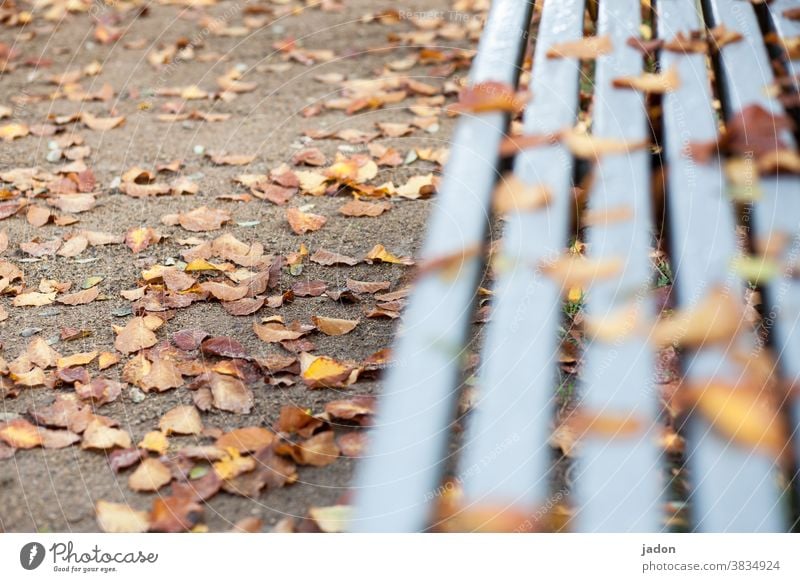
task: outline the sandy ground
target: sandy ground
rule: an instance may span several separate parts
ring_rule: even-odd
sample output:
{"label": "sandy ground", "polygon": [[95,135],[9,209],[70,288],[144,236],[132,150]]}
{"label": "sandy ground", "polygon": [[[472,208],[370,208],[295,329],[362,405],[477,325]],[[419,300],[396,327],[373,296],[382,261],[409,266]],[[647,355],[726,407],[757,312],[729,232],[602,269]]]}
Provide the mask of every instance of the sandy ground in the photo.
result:
{"label": "sandy ground", "polygon": [[[45,76],[98,61],[104,66],[94,88],[108,81],[115,89],[114,109],[128,118],[123,127],[105,133],[81,131],[92,153],[86,160],[96,175],[101,194],[97,209],[81,214],[79,225],[31,227],[23,213],[0,222],[11,240],[4,257],[20,265],[32,287],[42,278],[79,283],[89,276],[103,277],[102,292],[109,299],[81,306],[11,307],[11,297],[0,297],[9,317],[0,324],[1,355],[9,362],[25,349],[33,327],[43,339],[57,339],[62,327],[91,329],[90,337],[52,345],[63,354],[113,348],[113,325],[122,325],[129,318],[114,316],[131,304],[118,295],[120,290],[134,288],[143,268],[178,255],[183,248],[174,241],[190,233],[158,223],[161,215],[207,205],[231,210],[233,221],[205,238],[229,232],[245,242],[260,241],[271,255],[295,251],[303,241],[312,251],[320,247],[353,256],[362,256],[379,242],[399,256],[417,253],[432,200],[400,200],[380,218],[345,218],[335,212],[347,197],[309,199],[314,212],[330,217],[322,230],[298,236],[287,227],[283,208],[258,200],[239,202],[216,200],[218,195],[245,192],[230,179],[241,173],[264,173],[286,161],[298,150],[303,130],[324,127],[373,129],[375,121],[409,121],[411,116],[402,105],[350,116],[333,110],[305,120],[298,110],[327,96],[333,87],[314,81],[315,74],[338,72],[367,79],[380,71],[384,62],[404,56],[411,49],[387,48],[387,33],[414,29],[408,22],[392,25],[357,22],[366,13],[389,9],[448,8],[446,0],[405,2],[404,6],[381,0],[347,0],[343,12],[307,10],[241,39],[207,35],[198,54],[221,53],[225,62],[214,64],[192,59],[170,69],[167,80],[144,59],[151,43],[167,43],[197,34],[199,11],[177,6],[150,5],[148,14],[136,20],[124,19],[125,40],[147,38],[146,48],[130,49],[93,42],[90,16],[70,15],[53,29],[20,41],[18,28],[0,27],[0,42],[14,45],[26,56],[53,59],[49,69],[22,68],[0,77],[0,104],[8,104],[14,94],[45,94],[54,88],[43,81]],[[132,492],[126,484],[130,470],[115,475],[103,453],[87,452],[75,446],[60,450],[22,450],[0,464],[0,531],[96,531],[95,504],[98,500],[125,502],[138,509],[148,509],[154,496]],[[391,344],[394,321],[363,318],[364,304],[343,305],[321,297],[299,299],[275,312],[266,308],[246,318],[229,316],[218,303],[197,303],[179,311],[158,334],[160,340],[183,328],[200,327],[212,335],[231,335],[257,355],[280,350],[261,343],[251,331],[252,322],[277,312],[287,321],[318,315],[362,320],[355,332],[339,337],[314,336],[318,353],[345,359],[360,359]],[[214,78],[238,63],[250,68],[281,61],[270,46],[285,37],[301,38],[305,49],[331,49],[341,58],[311,67],[295,63],[285,72],[249,72],[245,80],[257,82],[259,87],[229,103],[216,102],[213,111],[233,114],[230,120],[220,123],[155,121],[155,109],[172,98],[147,96],[157,87],[196,85],[214,87]],[[266,530],[284,516],[305,516],[310,506],[329,506],[343,498],[353,471],[354,460],[343,457],[325,468],[299,467],[298,483],[251,499],[220,493],[207,504],[204,521],[211,531],[223,531],[248,515],[262,519]],[[98,260],[85,264],[57,256],[22,264],[18,244],[38,236],[46,240],[78,228],[122,232],[138,226],[152,226],[168,238],[134,256],[124,245],[88,248],[79,258],[94,257]],[[260,384],[254,388],[256,404],[248,416],[213,411],[202,414],[205,424],[226,430],[241,426],[272,426],[282,405],[293,403],[319,411],[324,403],[342,396],[337,390],[312,391],[300,384],[282,390]],[[112,180],[133,165],[148,167],[180,158],[186,160],[182,173],[199,181],[201,191],[195,196],[168,196],[138,200],[108,189]],[[138,404],[126,393],[100,411],[120,422],[136,443],[157,425],[160,415],[177,404],[191,404],[191,392],[181,388],[148,396]],[[281,289],[301,279],[323,279],[333,287],[343,287],[345,278],[391,281],[393,291],[403,285],[410,271],[401,265],[360,265],[351,269],[308,264],[298,278],[282,273]],[[0,142],[2,169],[36,166],[53,169],[46,159],[48,138],[30,136],[10,143]],[[10,420],[52,400],[52,389],[24,389],[17,398],[0,401],[0,420]],[[71,114],[82,105],[61,99],[30,104],[15,110],[15,122],[42,123],[49,114]],[[379,141],[405,152],[414,147],[446,146],[454,122],[443,117],[439,132]],[[195,152],[195,147],[258,155],[247,168],[216,166]],[[418,162],[409,167],[383,168],[375,183],[391,180],[400,185],[410,175],[434,171],[432,163]],[[204,10],[208,15],[231,14],[233,25],[242,21],[235,2],[223,2]],[[331,158],[344,141],[316,140],[313,144]],[[376,392],[375,382],[358,382],[347,394]],[[209,439],[187,437],[173,439],[173,447]],[[107,112],[108,104],[83,104],[94,113]],[[151,100],[155,108],[141,111],[138,103]],[[424,80],[426,67],[413,69]],[[208,110],[212,105],[202,101],[197,108]]]}

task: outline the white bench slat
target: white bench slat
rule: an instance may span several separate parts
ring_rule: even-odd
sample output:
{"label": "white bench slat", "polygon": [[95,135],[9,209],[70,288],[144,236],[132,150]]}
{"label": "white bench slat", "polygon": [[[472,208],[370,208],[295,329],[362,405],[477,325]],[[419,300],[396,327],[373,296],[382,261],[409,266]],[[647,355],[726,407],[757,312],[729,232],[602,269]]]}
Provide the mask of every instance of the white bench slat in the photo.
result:
{"label": "white bench slat", "polygon": [[[499,257],[492,316],[488,325],[479,374],[479,398],[470,416],[459,471],[466,503],[497,506],[515,505],[531,508],[546,501],[549,488],[549,470],[552,454],[548,441],[552,421],[557,359],[557,331],[561,318],[560,287],[545,277],[537,266],[559,255],[568,241],[568,227],[572,196],[573,159],[562,145],[536,147],[520,153],[515,160],[514,171],[519,179],[531,185],[545,184],[553,195],[549,206],[536,212],[511,214],[506,222]],[[575,59],[547,59],[546,52],[552,44],[582,38],[584,0],[545,1],[539,27],[530,88],[533,96],[525,112],[524,130],[527,135],[556,133],[574,124],[578,108],[579,64]]]}
{"label": "white bench slat", "polygon": [[[417,531],[426,527],[431,509],[430,493],[436,488],[443,472],[450,425],[455,412],[461,363],[483,259],[477,255],[465,259],[457,277],[450,281],[433,272],[423,276],[416,283],[403,318],[403,329],[396,342],[393,356],[394,364],[387,373],[380,405],[367,456],[360,465],[355,488],[355,515],[350,529],[362,532],[382,531],[403,532]],[[458,124],[442,185],[436,199],[421,256],[423,261],[445,257],[483,244],[488,225],[488,210],[491,192],[496,181],[499,146],[508,126],[507,116],[499,112],[476,116],[464,115]],[[470,77],[471,84],[494,81],[515,85],[531,15],[531,1],[497,0],[492,6]]]}
{"label": "white bench slat", "polygon": [[[777,115],[786,115],[779,101],[771,96],[767,88],[775,83],[768,52],[764,46],[755,12],[751,6],[739,7],[728,1],[715,0],[711,5],[714,19],[745,35],[746,44],[742,42],[724,46],[721,52],[723,76],[728,98],[723,104],[727,116],[731,116],[744,107],[755,103]],[[794,264],[800,257],[800,179],[796,175],[762,176],[758,184],[764,198],[754,204],[750,225],[754,239],[765,241],[776,235],[787,235],[790,241],[784,253],[784,260]],[[768,320],[765,324],[773,342],[783,379],[792,385],[800,380],[800,283],[788,271],[764,285],[764,300]],[[785,38],[800,35],[800,23],[785,18],[782,13],[790,7],[797,7],[797,2],[776,1],[767,6],[779,34]],[[800,467],[800,401],[794,398],[789,407],[793,428],[795,463]],[[798,148],[792,133],[785,130],[780,137],[789,147]],[[792,74],[800,73],[800,61],[789,62]],[[787,510],[785,502],[781,508]]]}
{"label": "white bench slat", "polygon": [[[584,356],[583,384],[581,405],[593,414],[625,417],[629,414],[645,423],[646,433],[619,438],[586,435],[579,457],[575,485],[576,508],[572,528],[584,532],[607,531],[613,532],[658,531],[661,522],[663,481],[658,444],[658,395],[654,386],[654,350],[638,333],[611,342],[591,341]],[[651,321],[655,314],[651,295],[652,266],[649,257],[652,240],[652,198],[650,176],[650,152],[646,148],[627,154],[600,157],[588,202],[589,209],[599,211],[627,208],[632,212],[631,219],[588,227],[587,256],[599,260],[624,259],[623,271],[612,279],[594,281],[587,291],[585,314],[595,319],[611,318],[634,303],[642,321]],[[629,37],[638,37],[641,23],[640,0],[600,2],[597,34],[612,38],[613,52],[596,61],[592,133],[600,137],[633,142],[647,141],[650,137],[649,124],[643,98],[639,92],[613,87],[613,79],[623,76],[637,76],[643,72],[643,58],[640,52],[625,43]]]}
{"label": "white bench slat", "polygon": [[[732,205],[727,197],[721,169],[717,163],[699,164],[686,157],[683,150],[688,143],[715,140],[717,135],[704,55],[676,53],[664,50],[661,55],[661,66],[664,71],[676,65],[682,84],[678,90],[665,96],[663,105],[667,175],[667,196],[670,219],[672,260],[679,306],[690,306],[717,285],[737,296],[743,291],[742,283],[731,271],[731,261],[738,254]],[[690,418],[686,451],[693,491],[690,498],[694,530],[715,532],[732,531],[779,531],[783,528],[773,460],[762,454],[737,446],[711,428],[708,422],[697,414]],[[707,347],[687,354],[684,368],[687,381],[704,381],[714,378],[740,379],[741,369],[728,356],[732,349],[752,350],[753,338],[744,334],[725,347]],[[658,28],[661,39],[670,40],[680,31],[687,33],[702,27],[693,0],[659,0],[658,5]]]}

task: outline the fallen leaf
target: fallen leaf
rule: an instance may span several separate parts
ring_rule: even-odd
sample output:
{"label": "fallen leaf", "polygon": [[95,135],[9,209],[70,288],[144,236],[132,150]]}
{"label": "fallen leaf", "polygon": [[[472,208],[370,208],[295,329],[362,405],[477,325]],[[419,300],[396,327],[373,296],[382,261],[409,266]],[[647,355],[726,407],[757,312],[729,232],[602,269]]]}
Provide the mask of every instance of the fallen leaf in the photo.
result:
{"label": "fallen leaf", "polygon": [[254,452],[270,445],[274,440],[274,434],[270,431],[264,428],[252,426],[233,430],[218,438],[215,444],[218,447],[225,449],[232,448],[241,453]]}
{"label": "fallen leaf", "polygon": [[597,137],[578,130],[574,128],[561,132],[560,139],[573,155],[579,158],[589,160],[595,160],[604,155],[613,155],[624,154],[649,147],[649,141],[645,140],[636,142],[631,142],[608,138]]}
{"label": "fallen leaf", "polygon": [[150,530],[155,532],[172,533],[177,533],[189,530],[198,523],[203,513],[203,507],[193,497],[159,496],[154,500],[149,516]]}
{"label": "fallen leaf", "polygon": [[96,505],[96,513],[98,525],[103,532],[110,533],[143,533],[147,531],[149,526],[148,516],[147,512],[134,510],[126,504],[120,504],[99,500]]}
{"label": "fallen leaf", "polygon": [[125,121],[125,117],[123,116],[104,118],[96,117],[88,112],[82,112],[80,119],[88,128],[97,131],[106,131],[118,127]]}
{"label": "fallen leaf", "polygon": [[359,322],[358,320],[348,320],[314,316],[312,320],[317,329],[323,333],[330,336],[337,336],[346,334],[355,329]]}
{"label": "fallen leaf", "polygon": [[36,337],[28,345],[25,354],[30,362],[44,369],[56,366],[57,362],[61,355],[56,351],[41,337]]}
{"label": "fallen leaf", "polygon": [[663,73],[643,73],[638,76],[617,77],[613,81],[613,86],[617,88],[628,88],[652,94],[662,94],[672,92],[676,90],[681,86],[681,82],[677,72],[677,68],[674,67]]}
{"label": "fallen leaf", "polygon": [[196,435],[201,433],[203,429],[201,418],[199,413],[194,406],[186,405],[181,405],[170,410],[162,416],[159,422],[159,429],[166,435],[174,434],[187,435]]}
{"label": "fallen leaf", "polygon": [[269,343],[277,343],[288,340],[294,340],[303,336],[305,332],[287,329],[282,323],[267,323],[263,324],[253,323],[253,329],[256,335],[263,341]]}
{"label": "fallen leaf", "polygon": [[249,413],[254,403],[254,398],[251,390],[239,379],[229,376],[211,372],[210,385],[214,406],[221,410],[243,414]]}
{"label": "fallen leaf", "polygon": [[88,241],[83,235],[76,235],[65,241],[65,242],[57,252],[57,255],[69,258],[77,256],[85,250],[88,246]]}
{"label": "fallen leaf", "polygon": [[222,224],[231,220],[231,214],[227,211],[219,209],[214,209],[203,206],[186,213],[180,214],[178,218],[178,222],[184,229],[194,232],[201,232],[217,230],[221,228]]}
{"label": "fallen leaf", "polygon": [[562,289],[566,290],[574,287],[587,288],[596,280],[606,280],[620,273],[624,265],[624,261],[620,258],[611,258],[592,260],[572,253],[568,253],[551,262],[541,263],[540,268],[543,273],[560,284]]}
{"label": "fallen leaf", "polygon": [[136,444],[139,448],[156,453],[163,456],[167,451],[169,447],[169,441],[165,434],[159,430],[147,432],[140,443]]}
{"label": "fallen leaf", "polygon": [[308,258],[313,262],[327,266],[342,264],[352,266],[356,265],[359,261],[357,259],[322,249],[320,249]]}
{"label": "fallen leaf", "polygon": [[384,246],[380,244],[376,244],[368,253],[365,258],[368,261],[377,261],[387,263],[408,265],[412,265],[414,264],[413,260],[407,257],[398,257],[388,252]]}
{"label": "fallen leaf", "polygon": [[306,385],[310,388],[334,388],[346,386],[352,372],[352,367],[344,364],[329,357],[321,356],[316,357],[304,352],[301,356],[301,378]]}
{"label": "fallen leaf", "polygon": [[376,217],[380,215],[391,208],[391,204],[387,202],[370,203],[359,200],[351,200],[351,201],[340,207],[338,211],[341,214],[352,217]]}
{"label": "fallen leaf", "polygon": [[347,531],[349,521],[352,519],[353,511],[352,507],[345,505],[337,505],[326,507],[309,507],[309,516],[314,520],[321,531],[327,533],[339,533]]}
{"label": "fallen leaf", "polygon": [[697,347],[719,343],[728,344],[735,335],[747,324],[744,315],[743,306],[730,294],[721,289],[713,289],[704,297],[691,306],[684,309],[675,310],[670,317],[660,320],[653,329],[650,337],[653,343],[659,346],[679,345]]}
{"label": "fallen leaf", "polygon": [[115,401],[121,394],[124,385],[118,382],[104,378],[96,378],[88,384],[82,384],[76,381],[75,388],[76,394],[81,398],[85,400],[90,400],[97,406],[101,406],[107,403]]}
{"label": "fallen leaf", "polygon": [[762,450],[777,459],[785,458],[789,451],[789,430],[782,412],[766,391],[759,385],[732,386],[716,380],[685,387],[684,397],[691,406],[692,410],[701,415],[720,434],[734,443],[748,448]]}
{"label": "fallen leaf", "polygon": [[302,234],[319,230],[327,222],[327,218],[321,215],[303,212],[296,208],[288,208],[286,211],[286,216],[290,226],[295,234]]}
{"label": "fallen leaf", "polygon": [[244,298],[248,292],[248,286],[240,286],[236,287],[222,283],[213,281],[208,281],[200,284],[200,288],[209,293],[217,299],[221,301],[235,301]]}
{"label": "fallen leaf", "polygon": [[92,351],[90,352],[82,352],[59,358],[57,361],[57,366],[59,369],[86,365],[92,362],[97,357],[98,353],[97,351]]}
{"label": "fallen leaf", "polygon": [[134,472],[129,476],[128,485],[132,490],[139,492],[151,492],[156,491],[167,484],[172,480],[172,475],[168,467],[156,459],[146,458],[140,464]]}
{"label": "fallen leaf", "polygon": [[138,253],[145,249],[151,245],[160,241],[162,237],[151,227],[132,228],[125,234],[125,243],[133,253]]}
{"label": "fallen leaf", "polygon": [[96,286],[81,291],[70,294],[60,296],[57,300],[60,303],[71,306],[88,304],[96,299],[100,293],[100,288]]}
{"label": "fallen leaf", "polygon": [[498,184],[493,194],[493,203],[494,211],[499,214],[532,212],[547,206],[552,198],[552,194],[546,185],[534,185],[528,184],[519,179],[514,173],[503,178]]}
{"label": "fallen leaf", "polygon": [[23,293],[15,297],[12,303],[14,307],[38,307],[52,304],[54,301],[56,296],[56,292],[49,293],[31,292]]}
{"label": "fallen leaf", "polygon": [[577,40],[558,43],[554,43],[547,49],[546,56],[549,58],[574,58],[584,60],[595,59],[602,55],[609,54],[614,50],[609,36],[605,35],[601,36],[585,37]]}
{"label": "fallen leaf", "polygon": [[447,111],[462,113],[480,113],[502,111],[516,114],[524,108],[526,99],[524,95],[517,94],[511,86],[502,82],[488,81],[473,85],[460,91],[458,103],[449,106]]}
{"label": "fallen leaf", "polygon": [[24,419],[15,419],[5,423],[0,423],[0,439],[16,449],[29,449],[41,446],[43,442],[42,437],[37,427]]}
{"label": "fallen leaf", "polygon": [[88,425],[83,434],[83,438],[81,446],[82,449],[92,449],[107,450],[115,447],[126,448],[131,447],[131,439],[128,433],[122,430],[109,427],[101,421],[95,418]]}
{"label": "fallen leaf", "polygon": [[118,332],[114,345],[117,350],[124,354],[129,354],[154,345],[158,342],[156,335],[148,327],[143,317],[135,317],[129,321],[125,327]]}

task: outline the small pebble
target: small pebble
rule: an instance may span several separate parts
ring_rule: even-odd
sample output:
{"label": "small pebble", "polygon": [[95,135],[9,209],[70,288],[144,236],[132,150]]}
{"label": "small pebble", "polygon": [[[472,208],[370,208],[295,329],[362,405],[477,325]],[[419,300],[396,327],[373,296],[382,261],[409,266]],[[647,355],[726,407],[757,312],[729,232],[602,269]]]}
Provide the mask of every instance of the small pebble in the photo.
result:
{"label": "small pebble", "polygon": [[44,317],[49,317],[58,315],[63,311],[60,309],[55,307],[51,307],[42,310],[38,312],[38,315]]}
{"label": "small pebble", "polygon": [[49,151],[46,156],[46,160],[51,163],[57,162],[62,158],[62,154],[61,150],[55,149]]}
{"label": "small pebble", "polygon": [[23,337],[30,337],[39,333],[42,331],[42,328],[36,327],[29,327],[22,330],[21,329],[20,335]]}
{"label": "small pebble", "polygon": [[113,316],[118,317],[125,317],[132,314],[132,309],[128,306],[116,309],[111,312]]}
{"label": "small pebble", "polygon": [[128,393],[128,395],[131,401],[138,404],[145,400],[146,396],[141,390],[135,387],[131,387]]}
{"label": "small pebble", "polygon": [[195,145],[193,149],[194,153],[197,155],[202,155],[205,151],[205,147],[201,145]]}
{"label": "small pebble", "polygon": [[113,178],[110,184],[110,188],[113,189],[119,188],[121,184],[121,177],[117,176],[118,177]]}

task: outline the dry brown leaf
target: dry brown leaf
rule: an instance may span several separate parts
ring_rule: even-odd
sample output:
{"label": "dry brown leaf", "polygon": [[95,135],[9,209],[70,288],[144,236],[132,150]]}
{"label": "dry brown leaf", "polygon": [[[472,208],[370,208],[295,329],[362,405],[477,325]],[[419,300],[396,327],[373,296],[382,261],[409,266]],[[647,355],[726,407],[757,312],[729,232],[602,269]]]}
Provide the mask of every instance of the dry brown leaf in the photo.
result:
{"label": "dry brown leaf", "polygon": [[178,218],[178,223],[185,229],[192,232],[201,232],[217,230],[221,228],[222,224],[231,220],[231,215],[228,211],[220,209],[214,209],[203,206],[186,213],[180,214]]}
{"label": "dry brown leaf", "polygon": [[158,430],[147,432],[140,443],[136,444],[139,448],[162,455],[166,453],[169,447],[169,443],[168,439],[164,433]]}
{"label": "dry brown leaf", "polygon": [[158,341],[156,336],[148,326],[144,317],[134,317],[117,334],[114,345],[117,350],[124,354],[129,354],[155,345]]}
{"label": "dry brown leaf", "polygon": [[83,434],[83,438],[81,448],[86,449],[90,449],[107,450],[115,447],[126,448],[131,447],[131,439],[128,433],[122,430],[109,427],[99,419],[95,418],[88,425]]}
{"label": "dry brown leaf", "polygon": [[57,361],[57,367],[60,369],[86,365],[90,363],[97,357],[98,353],[97,351],[92,351],[90,352],[82,352],[59,358]]}
{"label": "dry brown leaf", "polygon": [[26,215],[26,218],[29,224],[35,227],[41,227],[48,223],[51,217],[51,212],[49,209],[36,205],[29,205]]}
{"label": "dry brown leaf", "polygon": [[132,228],[125,234],[125,244],[130,248],[132,252],[137,253],[145,249],[151,245],[160,241],[162,237],[151,227]]}
{"label": "dry brown leaf", "polygon": [[679,345],[696,347],[718,343],[728,344],[746,323],[743,306],[730,294],[721,289],[714,289],[692,306],[674,311],[670,317],[660,320],[653,329],[651,339],[657,346]]}
{"label": "dry brown leaf", "polygon": [[759,385],[732,386],[723,382],[712,381],[687,387],[683,397],[714,429],[734,443],[749,448],[763,451],[777,459],[783,459],[789,452],[789,432],[784,415],[769,394]]}
{"label": "dry brown leaf", "polygon": [[585,37],[578,40],[552,44],[547,50],[546,55],[549,58],[574,58],[583,60],[594,59],[602,55],[609,54],[614,50],[609,35],[601,36]]}
{"label": "dry brown leaf", "polygon": [[180,371],[176,364],[170,360],[162,358],[157,358],[153,360],[152,365],[147,373],[143,376],[139,385],[146,392],[153,390],[160,392],[179,387],[183,385],[183,379]]}
{"label": "dry brown leaf", "polygon": [[47,293],[33,292],[29,292],[27,293],[23,293],[15,297],[12,303],[14,307],[38,307],[52,304],[56,297],[56,292]]}
{"label": "dry brown leaf", "polygon": [[380,244],[376,244],[369,252],[366,256],[365,259],[369,261],[377,261],[387,263],[407,265],[413,265],[414,261],[408,257],[398,257],[387,251],[385,247]]}
{"label": "dry brown leaf", "polygon": [[459,102],[448,107],[448,111],[462,113],[478,113],[502,111],[516,114],[523,109],[526,101],[526,96],[516,93],[510,85],[500,82],[486,81],[464,89],[459,93]]}
{"label": "dry brown leaf", "polygon": [[309,507],[309,516],[314,520],[321,531],[327,533],[339,533],[347,531],[348,525],[353,513],[351,506],[343,505],[337,505],[326,507]]}
{"label": "dry brown leaf", "polygon": [[357,259],[344,255],[336,253],[323,249],[319,249],[314,254],[309,257],[309,260],[318,264],[328,266],[342,264],[350,266],[354,266],[359,262]]}
{"label": "dry brown leaf", "polygon": [[604,155],[626,154],[633,151],[649,147],[649,141],[629,142],[608,138],[602,138],[591,135],[574,128],[562,132],[560,136],[561,141],[570,151],[575,156],[582,159],[591,160],[595,160]]}
{"label": "dry brown leaf", "polygon": [[652,94],[662,94],[672,92],[676,90],[682,85],[676,68],[674,67],[663,73],[643,73],[639,76],[620,77],[613,79],[613,86],[619,88],[628,88]]}
{"label": "dry brown leaf", "polygon": [[373,282],[369,281],[360,281],[348,278],[346,281],[347,288],[356,293],[367,293],[372,294],[381,291],[387,290],[391,287],[391,283],[388,281]]}
{"label": "dry brown leaf", "polygon": [[194,497],[160,496],[155,499],[149,516],[150,530],[155,532],[172,533],[187,531],[197,524],[203,513],[203,507]]}
{"label": "dry brown leaf", "polygon": [[285,325],[275,322],[262,324],[254,323],[253,328],[256,335],[263,341],[269,343],[277,343],[288,340],[294,340],[303,336],[305,332],[287,329]]}
{"label": "dry brown leaf", "polygon": [[99,286],[94,286],[94,287],[70,294],[63,295],[57,299],[58,302],[67,305],[82,305],[87,304],[95,300],[99,296],[100,292]]}
{"label": "dry brown leaf", "polygon": [[129,488],[138,492],[153,492],[168,484],[172,479],[172,475],[168,467],[156,459],[145,458],[133,473],[129,476],[128,483]]}
{"label": "dry brown leaf", "polygon": [[182,405],[174,408],[165,413],[159,421],[159,429],[165,434],[196,435],[201,433],[203,429],[201,417],[197,409],[193,406],[186,405]]}
{"label": "dry brown leaf", "polygon": [[88,112],[82,112],[80,118],[84,125],[86,125],[89,129],[97,131],[106,131],[118,127],[125,121],[125,117],[123,116],[104,118],[96,117]]}
{"label": "dry brown leaf", "polygon": [[215,444],[218,447],[225,449],[232,448],[241,453],[254,452],[268,446],[273,442],[275,437],[273,433],[265,428],[252,426],[233,430],[218,438]]}
{"label": "dry brown leaf", "polygon": [[83,235],[77,235],[67,239],[61,248],[57,251],[57,255],[69,258],[77,256],[85,250],[88,246],[88,241]]}
{"label": "dry brown leaf", "polygon": [[147,512],[134,510],[126,504],[118,504],[100,500],[96,505],[96,513],[98,525],[103,532],[110,533],[143,533],[147,531],[149,526],[148,516]]}
{"label": "dry brown leaf", "polygon": [[321,229],[327,221],[326,216],[303,212],[297,208],[288,208],[286,211],[286,216],[290,226],[295,234],[303,234],[307,232],[312,232]]}
{"label": "dry brown leaf", "polygon": [[352,217],[376,217],[380,215],[391,208],[391,204],[386,202],[371,203],[353,199],[338,209],[339,213]]}
{"label": "dry brown leaf", "polygon": [[228,155],[215,153],[209,153],[208,156],[214,164],[221,165],[228,165],[239,166],[246,165],[254,161],[256,157],[255,155],[233,154]]}
{"label": "dry brown leaf", "polygon": [[5,423],[0,423],[0,439],[16,449],[31,449],[42,445],[43,440],[38,428],[26,420],[18,418]]}
{"label": "dry brown leaf", "polygon": [[236,287],[219,282],[209,281],[199,284],[200,288],[209,293],[217,299],[221,301],[236,301],[242,299],[247,295],[249,290],[247,286],[243,285]]}
{"label": "dry brown leaf", "polygon": [[41,337],[36,337],[28,345],[25,354],[30,362],[44,369],[56,366],[57,362],[61,355],[56,351]]}
{"label": "dry brown leaf", "polygon": [[624,265],[622,258],[595,260],[587,259],[579,255],[569,253],[560,257],[554,261],[541,264],[540,268],[543,273],[553,279],[561,285],[564,290],[575,287],[586,288],[595,280],[606,280],[620,273]]}
{"label": "dry brown leaf", "polygon": [[337,336],[346,334],[352,331],[358,325],[359,321],[357,320],[351,320],[330,318],[318,316],[313,316],[312,320],[317,329],[323,333],[330,336]]}
{"label": "dry brown leaf", "polygon": [[543,185],[532,185],[524,183],[514,173],[503,178],[498,184],[493,194],[493,206],[496,213],[501,214],[531,212],[538,210],[548,205],[552,197],[549,189]]}
{"label": "dry brown leaf", "polygon": [[252,391],[240,380],[231,376],[219,374],[215,372],[210,372],[210,388],[213,399],[213,403],[215,407],[221,410],[243,414],[249,413],[254,403],[254,397]]}
{"label": "dry brown leaf", "polygon": [[343,387],[347,385],[353,371],[352,367],[331,358],[323,356],[313,356],[307,353],[303,353],[300,358],[301,368],[301,378],[306,385],[310,388],[332,388]]}

